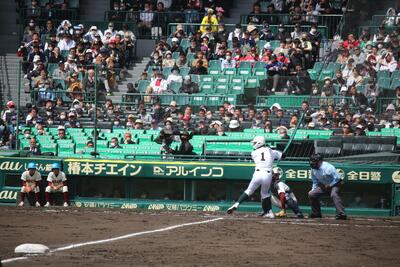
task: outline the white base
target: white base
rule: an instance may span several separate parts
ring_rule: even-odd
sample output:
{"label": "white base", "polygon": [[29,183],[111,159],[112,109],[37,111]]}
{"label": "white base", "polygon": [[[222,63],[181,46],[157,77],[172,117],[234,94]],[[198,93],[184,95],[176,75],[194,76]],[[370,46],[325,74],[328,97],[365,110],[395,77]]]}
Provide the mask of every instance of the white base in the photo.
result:
{"label": "white base", "polygon": [[15,253],[32,254],[43,254],[48,252],[49,250],[50,249],[46,246],[41,244],[33,244],[25,243],[27,244],[22,244],[16,247],[15,249]]}

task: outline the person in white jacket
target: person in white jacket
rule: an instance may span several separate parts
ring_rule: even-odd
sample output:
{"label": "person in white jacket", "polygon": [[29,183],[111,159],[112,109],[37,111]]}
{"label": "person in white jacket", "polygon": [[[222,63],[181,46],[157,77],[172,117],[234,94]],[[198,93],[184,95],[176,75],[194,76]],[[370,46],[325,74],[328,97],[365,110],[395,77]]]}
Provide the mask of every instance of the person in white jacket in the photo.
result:
{"label": "person in white jacket", "polygon": [[388,70],[391,72],[393,72],[397,67],[397,62],[394,58],[391,53],[387,53],[379,62],[378,70],[381,71]]}

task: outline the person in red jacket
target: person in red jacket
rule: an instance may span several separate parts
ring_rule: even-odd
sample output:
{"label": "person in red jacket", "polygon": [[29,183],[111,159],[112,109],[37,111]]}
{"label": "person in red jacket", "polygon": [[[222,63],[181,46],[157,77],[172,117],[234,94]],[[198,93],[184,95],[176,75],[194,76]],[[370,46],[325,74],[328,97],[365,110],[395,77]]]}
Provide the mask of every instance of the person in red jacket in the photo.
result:
{"label": "person in red jacket", "polygon": [[343,46],[345,49],[349,49],[350,50],[354,48],[359,46],[360,44],[358,40],[356,39],[355,38],[353,34],[349,34],[348,37],[348,39],[343,42]]}

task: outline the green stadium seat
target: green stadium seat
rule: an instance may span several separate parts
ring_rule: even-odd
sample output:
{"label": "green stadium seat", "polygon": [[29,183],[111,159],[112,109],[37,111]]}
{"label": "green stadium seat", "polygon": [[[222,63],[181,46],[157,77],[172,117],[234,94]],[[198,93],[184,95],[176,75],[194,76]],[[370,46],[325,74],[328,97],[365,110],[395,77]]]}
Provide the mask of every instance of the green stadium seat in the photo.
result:
{"label": "green stadium seat", "polygon": [[250,68],[239,68],[238,71],[238,75],[245,76],[251,76],[252,74],[252,69]]}
{"label": "green stadium seat", "polygon": [[208,74],[211,75],[219,75],[220,73],[220,69],[218,68],[208,68]]}
{"label": "green stadium seat", "polygon": [[195,83],[200,83],[200,75],[192,74],[189,76],[191,77],[191,81]]}
{"label": "green stadium seat", "polygon": [[378,79],[378,83],[377,84],[380,90],[385,89],[390,89],[391,85],[391,81],[390,78],[387,78],[383,77]]}
{"label": "green stadium seat", "polygon": [[266,66],[266,62],[262,61],[256,61],[254,65],[254,68],[265,68]]}
{"label": "green stadium seat", "polygon": [[221,76],[219,76],[215,78],[215,82],[219,84],[228,84],[229,82],[229,76],[219,75]]}
{"label": "green stadium seat", "polygon": [[207,99],[206,105],[209,106],[214,107],[219,106],[223,104],[224,100],[225,97],[217,96],[208,96]]}
{"label": "green stadium seat", "polygon": [[61,79],[53,79],[55,89],[56,88],[60,88],[61,90],[65,90],[67,89],[65,81]]}
{"label": "green stadium seat", "polygon": [[190,46],[190,40],[188,38],[184,38],[183,40],[182,38],[180,45],[184,51]]}
{"label": "green stadium seat", "polygon": [[382,70],[377,72],[377,76],[378,80],[381,78],[390,78],[390,74],[391,75],[389,71],[390,70]]}
{"label": "green stadium seat", "polygon": [[227,94],[228,90],[228,84],[226,83],[220,83],[222,84],[217,84],[215,87],[215,92],[213,93],[218,94],[223,94],[223,95]]}
{"label": "green stadium seat", "polygon": [[150,81],[146,80],[140,80],[138,84],[138,91],[141,93],[145,93],[147,88],[150,84]]}
{"label": "green stadium seat", "polygon": [[232,76],[236,75],[236,68],[226,68],[223,70],[223,74],[226,75]]}
{"label": "green stadium seat", "polygon": [[397,70],[393,71],[393,72],[391,76],[392,83],[394,81],[392,80],[399,79],[400,79],[400,70]]}
{"label": "green stadium seat", "polygon": [[229,92],[230,94],[241,95],[239,94],[244,94],[244,84],[242,83],[240,84],[231,84],[231,86]]}
{"label": "green stadium seat", "polygon": [[200,75],[200,83],[213,83],[214,79],[213,76],[209,75]]}
{"label": "green stadium seat", "polygon": [[200,92],[203,94],[210,94],[214,93],[214,84],[211,82],[205,82],[201,84],[200,88]]}
{"label": "green stadium seat", "polygon": [[394,89],[393,90],[397,88],[398,87],[400,87],[400,79],[393,79],[391,84],[390,89]]}
{"label": "green stadium seat", "polygon": [[254,68],[253,71],[253,75],[258,77],[261,79],[259,80],[267,79],[267,70],[264,68]]}
{"label": "green stadium seat", "polygon": [[221,68],[221,61],[219,60],[210,60],[208,66],[209,68],[218,69],[220,70]]}
{"label": "green stadium seat", "polygon": [[179,68],[180,72],[180,75],[184,76],[183,77],[189,74],[190,70],[190,68],[188,67],[181,67]]}
{"label": "green stadium seat", "polygon": [[166,79],[171,73],[172,67],[164,67],[162,71],[163,74]]}
{"label": "green stadium seat", "polygon": [[169,89],[176,93],[178,93],[181,87],[182,87],[182,83],[178,82],[171,82],[169,85]]}
{"label": "green stadium seat", "polygon": [[252,63],[248,61],[240,61],[238,65],[238,68],[241,69],[248,69],[250,68],[251,70],[252,66]]}
{"label": "green stadium seat", "polygon": [[172,58],[175,60],[179,59],[180,52],[173,52],[172,54]]}
{"label": "green stadium seat", "polygon": [[246,81],[245,88],[258,88],[260,85],[259,79],[258,77],[250,76],[251,77],[247,77]]}
{"label": "green stadium seat", "polygon": [[197,106],[204,105],[206,103],[206,99],[205,95],[195,94],[197,95],[192,95],[191,99],[190,100],[190,105]]}
{"label": "green stadium seat", "polygon": [[69,54],[69,50],[61,50],[61,55],[65,58],[67,58]]}

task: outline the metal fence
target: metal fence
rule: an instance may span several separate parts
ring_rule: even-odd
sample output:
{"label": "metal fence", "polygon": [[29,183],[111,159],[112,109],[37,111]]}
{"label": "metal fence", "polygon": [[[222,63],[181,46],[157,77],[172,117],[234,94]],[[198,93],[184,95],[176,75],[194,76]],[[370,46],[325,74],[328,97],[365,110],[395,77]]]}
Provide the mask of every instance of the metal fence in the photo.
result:
{"label": "metal fence", "polygon": [[53,9],[55,8],[50,9],[42,8],[38,9],[28,8],[20,8],[19,11],[19,15],[22,22],[26,19],[47,19],[51,20],[56,18],[61,19],[75,20],[79,17],[78,9]]}
{"label": "metal fence", "polygon": [[292,25],[296,24],[297,20],[295,21],[296,18],[300,17],[301,19],[299,23],[304,24],[308,24],[317,23],[318,25],[322,25],[327,27],[327,37],[331,39],[334,35],[336,33],[337,27],[342,19],[343,15],[307,15],[301,14],[303,15],[287,14],[262,14],[252,15],[241,15],[240,20],[241,24],[246,24],[252,21],[251,17],[256,16],[259,22],[265,21],[273,25],[279,24]]}
{"label": "metal fence", "polygon": [[169,23],[199,23],[202,19],[204,15],[204,12],[171,12],[173,11],[164,12],[150,11],[152,12],[138,11],[105,11],[104,16],[104,21],[112,21],[117,24],[122,24],[128,22],[133,22],[136,24],[138,31],[137,38],[150,38],[157,39],[163,36],[166,36]]}

